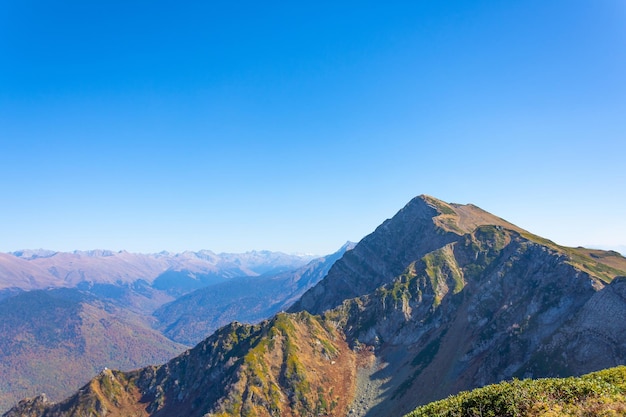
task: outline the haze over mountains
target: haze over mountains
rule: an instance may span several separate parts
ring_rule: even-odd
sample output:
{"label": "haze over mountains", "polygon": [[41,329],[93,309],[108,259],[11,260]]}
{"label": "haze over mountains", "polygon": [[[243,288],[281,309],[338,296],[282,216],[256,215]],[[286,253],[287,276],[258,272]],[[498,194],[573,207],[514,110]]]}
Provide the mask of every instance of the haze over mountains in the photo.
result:
{"label": "haze over mountains", "polygon": [[449,204],[428,196],[418,196],[334,263],[325,278],[311,288],[286,312],[253,326],[235,323],[224,326],[190,350],[164,364],[126,372],[105,370],[64,402],[54,404],[41,397],[23,401],[4,416],[130,415],[145,416],[310,415],[399,416],[421,405],[457,392],[515,377],[529,377],[577,375],[626,363],[626,308],[626,259],[616,252],[563,247],[520,228],[473,205]]}
{"label": "haze over mountains", "polygon": [[36,289],[55,287],[72,287],[85,282],[100,284],[123,284],[143,280],[149,283],[160,280],[167,281],[162,275],[166,273],[186,274],[191,280],[218,280],[241,276],[255,276],[267,273],[280,272],[301,266],[314,257],[306,255],[300,256],[267,251],[254,251],[241,254],[216,254],[207,250],[174,254],[163,252],[156,254],[136,254],[123,251],[115,252],[106,250],[78,251],[70,253],[45,250],[25,250],[6,254],[0,254],[0,290],[7,288]]}

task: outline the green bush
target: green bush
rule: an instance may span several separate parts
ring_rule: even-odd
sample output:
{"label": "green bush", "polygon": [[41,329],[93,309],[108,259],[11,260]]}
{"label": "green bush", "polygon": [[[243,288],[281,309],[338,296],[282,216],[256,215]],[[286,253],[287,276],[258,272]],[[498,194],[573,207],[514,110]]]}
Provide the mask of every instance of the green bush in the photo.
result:
{"label": "green bush", "polygon": [[626,415],[626,366],[622,366],[592,373],[581,377],[515,380],[487,386],[470,391],[466,391],[450,397],[418,408],[405,417],[515,417],[538,416],[565,416]]}

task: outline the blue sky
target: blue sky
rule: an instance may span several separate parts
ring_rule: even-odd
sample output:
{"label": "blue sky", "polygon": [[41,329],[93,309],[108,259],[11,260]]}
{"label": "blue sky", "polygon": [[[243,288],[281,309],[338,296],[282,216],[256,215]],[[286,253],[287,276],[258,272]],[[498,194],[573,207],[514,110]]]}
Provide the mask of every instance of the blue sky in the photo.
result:
{"label": "blue sky", "polygon": [[60,250],[103,248],[144,252],[210,249],[231,252],[261,249],[324,254],[334,251],[347,240],[358,241],[417,194],[429,194],[449,202],[472,203],[557,243],[626,249],[626,4],[622,0],[504,1],[311,2],[133,1],[74,1],[0,0],[0,252],[39,247]]}

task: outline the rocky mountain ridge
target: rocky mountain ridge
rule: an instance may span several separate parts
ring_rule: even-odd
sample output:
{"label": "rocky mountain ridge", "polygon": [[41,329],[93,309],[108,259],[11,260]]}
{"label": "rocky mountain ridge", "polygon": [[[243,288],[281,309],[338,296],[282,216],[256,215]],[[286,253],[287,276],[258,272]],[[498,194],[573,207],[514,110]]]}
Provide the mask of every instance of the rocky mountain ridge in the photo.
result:
{"label": "rocky mountain ridge", "polygon": [[[417,197],[334,264],[325,279],[311,289],[288,312],[255,326],[232,324],[220,329],[196,347],[162,366],[146,368],[130,373],[113,373],[116,388],[105,392],[87,387],[63,403],[49,404],[38,398],[23,401],[5,415],[66,416],[98,410],[94,415],[114,415],[169,416],[181,410],[189,416],[236,415],[304,415],[363,416],[403,415],[421,404],[464,390],[519,376],[570,376],[625,363],[626,322],[606,318],[624,312],[626,279],[616,277],[626,274],[626,259],[616,253],[561,247],[471,205],[448,204],[428,196]],[[92,383],[103,387],[108,374],[96,378]]]}
{"label": "rocky mountain ridge", "polygon": [[428,196],[422,196],[413,200],[402,209],[391,219],[386,220],[371,234],[362,239],[354,250],[338,262],[329,273],[328,277],[319,285],[308,291],[290,310],[295,311],[302,309],[317,314],[337,306],[344,300],[369,293],[403,273],[410,263],[447,244],[458,240],[460,236],[471,231],[480,225],[487,224],[503,226],[515,230],[523,230],[472,205],[450,205]]}

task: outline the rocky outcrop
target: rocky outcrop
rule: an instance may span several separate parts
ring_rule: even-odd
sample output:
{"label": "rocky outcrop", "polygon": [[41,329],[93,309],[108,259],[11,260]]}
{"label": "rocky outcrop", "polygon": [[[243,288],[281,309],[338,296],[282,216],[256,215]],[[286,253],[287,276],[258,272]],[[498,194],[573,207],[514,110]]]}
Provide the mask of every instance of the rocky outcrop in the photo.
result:
{"label": "rocky outcrop", "polygon": [[553,337],[542,346],[534,357],[531,370],[533,375],[542,376],[579,374],[626,363],[626,296],[626,277],[617,277],[608,285],[593,295],[589,300],[572,318],[566,325],[559,329]]}
{"label": "rocky outcrop", "polygon": [[[254,251],[243,254],[215,254],[209,251],[146,255],[97,250],[85,252],[62,253],[39,250],[0,255],[0,341],[0,414],[22,398],[46,392],[50,400],[57,401],[72,393],[106,366],[127,371],[151,364],[160,364],[207,337],[220,326],[235,320],[257,323],[286,308],[299,295],[322,278],[330,266],[343,252],[315,260],[304,266],[309,257],[283,254],[278,252]],[[159,307],[173,300],[173,296],[212,285],[219,287],[203,294],[228,296],[221,305],[213,299],[193,298],[199,302],[194,306],[185,299],[176,305],[182,309],[181,315],[169,308],[159,316],[165,323],[156,330],[153,312]],[[62,288],[39,290],[33,288],[49,286]],[[174,338],[187,346],[172,343]],[[296,266],[303,266],[296,272],[290,273]],[[254,275],[246,280],[241,275]],[[3,289],[7,284],[16,287]]]}

